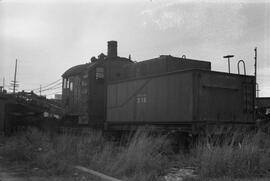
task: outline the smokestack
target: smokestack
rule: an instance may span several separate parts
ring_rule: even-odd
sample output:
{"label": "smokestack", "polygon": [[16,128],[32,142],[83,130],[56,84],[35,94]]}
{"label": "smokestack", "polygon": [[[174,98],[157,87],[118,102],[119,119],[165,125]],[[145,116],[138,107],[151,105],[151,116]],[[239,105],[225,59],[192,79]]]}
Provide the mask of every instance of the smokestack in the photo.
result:
{"label": "smokestack", "polygon": [[117,41],[108,41],[108,49],[107,56],[110,57],[117,57]]}

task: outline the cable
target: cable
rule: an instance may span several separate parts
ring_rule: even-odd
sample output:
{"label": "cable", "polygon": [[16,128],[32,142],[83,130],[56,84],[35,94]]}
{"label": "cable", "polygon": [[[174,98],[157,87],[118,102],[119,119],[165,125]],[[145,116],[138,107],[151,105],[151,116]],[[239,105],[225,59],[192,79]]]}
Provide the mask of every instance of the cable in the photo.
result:
{"label": "cable", "polygon": [[44,94],[47,96],[53,95],[56,94],[62,93],[62,91],[59,91],[57,92],[52,93],[48,94]]}
{"label": "cable", "polygon": [[[49,87],[49,86],[54,84],[62,80],[63,79],[58,79],[58,80],[47,85],[42,87],[43,88]],[[60,83],[62,83],[61,81]]]}
{"label": "cable", "polygon": [[57,84],[52,87],[46,89],[40,90],[42,91],[38,90],[33,91],[39,93],[42,92],[54,90],[61,88],[62,88],[62,85],[58,86],[60,84]]}
{"label": "cable", "polygon": [[[61,81],[62,79],[59,79],[55,81],[44,86],[41,86],[41,88],[46,88],[50,86],[52,86],[52,85],[55,86],[54,84],[58,83],[57,85],[59,85],[63,83],[58,81]],[[35,89],[26,89],[30,91],[37,91],[37,90],[40,90],[40,87],[39,88],[35,88]],[[58,82],[59,82],[59,83]]]}
{"label": "cable", "polygon": [[44,88],[44,86],[41,91],[43,90],[53,89],[54,88],[60,85],[62,85],[61,81],[60,83],[58,83],[49,87],[48,87],[45,89]]}
{"label": "cable", "polygon": [[62,84],[61,86],[48,88],[46,89],[41,90],[41,92],[52,90],[53,90],[57,89],[62,88]]}

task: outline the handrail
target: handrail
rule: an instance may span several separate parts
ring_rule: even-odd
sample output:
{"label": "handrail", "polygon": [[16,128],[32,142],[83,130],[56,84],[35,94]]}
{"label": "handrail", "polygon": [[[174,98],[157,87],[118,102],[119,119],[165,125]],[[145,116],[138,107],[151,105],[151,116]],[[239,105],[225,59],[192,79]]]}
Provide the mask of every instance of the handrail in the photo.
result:
{"label": "handrail", "polygon": [[242,62],[244,70],[244,75],[246,75],[246,68],[244,60],[239,60],[237,64],[238,68],[238,74],[240,74],[240,67],[239,66],[241,62]]}

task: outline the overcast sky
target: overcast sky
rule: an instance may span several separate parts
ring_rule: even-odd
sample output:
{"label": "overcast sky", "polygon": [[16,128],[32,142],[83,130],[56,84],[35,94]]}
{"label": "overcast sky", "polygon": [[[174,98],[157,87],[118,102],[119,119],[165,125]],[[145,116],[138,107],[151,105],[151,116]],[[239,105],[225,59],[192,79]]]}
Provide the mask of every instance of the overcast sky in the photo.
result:
{"label": "overcast sky", "polygon": [[[15,59],[18,59],[18,80],[20,85],[19,90],[37,88],[40,84],[45,85],[61,78],[62,73],[72,66],[88,62],[92,56],[96,56],[102,52],[107,53],[107,40],[118,40],[118,55],[127,57],[130,53],[133,60],[139,61],[157,57],[163,54],[169,54],[175,56],[181,56],[185,54],[187,58],[211,61],[213,70],[220,71],[227,71],[227,62],[222,57],[228,54],[236,55],[231,64],[232,72],[237,73],[237,61],[241,59],[246,60],[247,74],[254,75],[254,46],[258,47],[258,82],[260,86],[260,96],[270,96],[270,5],[267,0],[215,1],[159,0],[107,0],[88,0],[81,1],[65,0],[0,0],[0,85],[2,85],[2,80],[5,76],[6,88],[13,78]],[[55,92],[45,92],[50,94]]]}

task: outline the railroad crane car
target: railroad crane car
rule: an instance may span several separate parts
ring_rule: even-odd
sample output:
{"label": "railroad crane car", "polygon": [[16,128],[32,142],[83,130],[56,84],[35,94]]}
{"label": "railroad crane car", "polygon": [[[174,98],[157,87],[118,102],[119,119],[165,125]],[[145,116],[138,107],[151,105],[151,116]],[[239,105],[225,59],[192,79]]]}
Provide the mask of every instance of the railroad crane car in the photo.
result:
{"label": "railroad crane car", "polygon": [[256,120],[257,126],[263,130],[264,130],[269,133],[270,133],[270,97],[257,97],[256,100]]}
{"label": "railroad crane car", "polygon": [[90,63],[79,65],[71,68],[62,75],[63,79],[63,102],[66,112],[66,117],[63,125],[73,127],[97,127],[105,129],[114,130],[132,129],[142,125],[156,125],[168,128],[178,128],[188,132],[194,132],[194,130],[201,130],[200,125],[254,125],[255,81],[254,76],[224,73],[212,71],[210,62],[190,59],[184,57],[174,57],[170,55],[162,55],[156,58],[139,62],[134,62],[129,58],[119,57],[117,54],[117,41],[108,41],[108,55],[100,54],[98,58],[92,57]]}
{"label": "railroad crane car", "polygon": [[60,104],[56,102],[46,99],[46,97],[37,95],[32,92],[18,92],[15,94],[11,94],[0,90],[0,135],[8,135],[18,131],[26,130],[29,127],[35,127],[45,131],[53,131],[57,130],[58,124],[58,119],[63,114],[63,110]]}
{"label": "railroad crane car", "polygon": [[257,97],[256,100],[256,105],[257,117],[260,118],[264,118],[268,116],[269,118],[270,114],[270,97]]}

